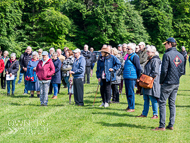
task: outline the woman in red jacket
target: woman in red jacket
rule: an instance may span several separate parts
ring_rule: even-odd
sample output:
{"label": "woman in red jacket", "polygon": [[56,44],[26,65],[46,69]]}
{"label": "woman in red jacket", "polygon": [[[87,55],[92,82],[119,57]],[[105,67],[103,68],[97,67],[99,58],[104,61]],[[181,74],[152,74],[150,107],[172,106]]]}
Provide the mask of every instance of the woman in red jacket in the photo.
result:
{"label": "woman in red jacket", "polygon": [[4,62],[2,58],[0,58],[0,76],[2,72],[3,72],[5,67]]}
{"label": "woman in red jacket", "polygon": [[43,57],[41,61],[40,60],[36,68],[36,74],[39,80],[40,86],[40,98],[41,106],[47,106],[48,100],[48,93],[50,82],[52,78],[52,74],[53,76],[55,72],[55,68],[54,65],[52,61],[48,56],[48,52],[47,51],[43,51],[42,55]]}

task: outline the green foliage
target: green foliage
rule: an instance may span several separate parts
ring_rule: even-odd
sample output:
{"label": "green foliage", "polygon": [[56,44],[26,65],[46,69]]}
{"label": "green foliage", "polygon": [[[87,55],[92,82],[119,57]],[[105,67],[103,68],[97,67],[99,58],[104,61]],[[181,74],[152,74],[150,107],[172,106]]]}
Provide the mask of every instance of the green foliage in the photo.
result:
{"label": "green foliage", "polygon": [[102,44],[110,44],[114,46],[118,45],[120,43],[127,43],[130,41],[137,42],[144,41],[148,42],[148,36],[144,27],[143,26],[141,17],[139,15],[130,4],[123,1],[112,0],[106,1],[99,0],[93,1],[72,0],[68,0],[65,4],[62,11],[73,21],[73,28],[67,37],[68,41],[72,41],[79,47],[83,47],[84,43],[94,47],[97,50],[101,48]]}

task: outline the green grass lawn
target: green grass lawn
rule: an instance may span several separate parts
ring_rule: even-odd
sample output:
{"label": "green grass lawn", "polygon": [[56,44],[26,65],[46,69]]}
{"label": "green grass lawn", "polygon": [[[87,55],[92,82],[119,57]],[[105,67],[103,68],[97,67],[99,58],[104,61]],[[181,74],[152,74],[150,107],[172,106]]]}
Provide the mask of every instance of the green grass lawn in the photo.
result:
{"label": "green grass lawn", "polygon": [[[92,107],[97,86],[97,80],[95,76],[95,69],[94,74],[90,85],[84,85],[84,99],[85,107],[79,107],[74,105],[74,99],[72,95],[72,104],[69,106],[69,97],[67,94],[67,89],[61,88],[61,92],[56,100],[51,100],[52,94],[49,98],[48,107],[40,107],[40,98],[29,98],[30,95],[23,95],[24,84],[16,85],[15,97],[6,95],[6,90],[0,89],[0,142],[11,142],[15,143],[28,142],[59,142],[57,143],[66,142],[123,142],[178,142],[190,142],[190,90],[189,86],[190,76],[190,70],[188,66],[186,75],[181,78],[181,82],[176,101],[176,121],[173,131],[161,131],[155,132],[150,130],[159,125],[159,119],[155,120],[149,119],[153,116],[151,107],[147,118],[134,118],[142,113],[143,105],[143,97],[136,94],[136,109],[134,113],[128,113],[122,110],[127,107],[127,101],[125,95],[120,96],[120,104],[111,104],[109,108],[101,108],[99,107],[101,99],[97,98],[94,107]],[[167,104],[167,124],[169,121],[169,110]],[[97,97],[100,97],[99,91]]]}

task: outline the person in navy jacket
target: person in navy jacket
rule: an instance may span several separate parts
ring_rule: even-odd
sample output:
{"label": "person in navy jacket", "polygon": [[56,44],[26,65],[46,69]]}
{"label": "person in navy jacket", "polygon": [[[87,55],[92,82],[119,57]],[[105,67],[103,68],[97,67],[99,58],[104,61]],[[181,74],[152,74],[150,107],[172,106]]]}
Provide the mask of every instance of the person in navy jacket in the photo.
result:
{"label": "person in navy jacket", "polygon": [[74,79],[73,80],[74,92],[74,96],[75,104],[79,106],[84,106],[83,100],[84,88],[84,78],[86,62],[84,57],[81,55],[79,54],[81,54],[81,50],[77,48],[73,51],[75,58],[72,68],[72,69],[69,73],[73,75]]}
{"label": "person in navy jacket", "polygon": [[103,45],[103,46],[101,50],[101,61],[100,59],[98,60],[97,73],[96,71],[98,80],[100,82],[101,88],[101,94],[103,102],[102,103],[100,106],[100,107],[104,106],[105,107],[109,107],[109,106],[108,102],[111,95],[111,82],[116,80],[116,71],[121,67],[121,63],[120,62],[115,56],[111,55],[110,54],[110,49],[107,45]]}
{"label": "person in navy jacket", "polygon": [[58,89],[58,84],[61,84],[61,67],[62,63],[61,62],[57,56],[57,54],[55,51],[53,54],[53,61],[55,68],[55,73],[53,74],[51,82],[54,89],[54,94],[52,98],[53,99],[57,99]]}
{"label": "person in navy jacket", "polygon": [[125,62],[123,74],[123,77],[125,81],[125,87],[127,99],[128,103],[127,112],[134,112],[135,110],[135,97],[134,88],[136,81],[136,80],[140,78],[141,72],[140,61],[138,56],[135,52],[135,45],[133,43],[129,43],[127,46],[127,51],[128,57],[126,61]]}

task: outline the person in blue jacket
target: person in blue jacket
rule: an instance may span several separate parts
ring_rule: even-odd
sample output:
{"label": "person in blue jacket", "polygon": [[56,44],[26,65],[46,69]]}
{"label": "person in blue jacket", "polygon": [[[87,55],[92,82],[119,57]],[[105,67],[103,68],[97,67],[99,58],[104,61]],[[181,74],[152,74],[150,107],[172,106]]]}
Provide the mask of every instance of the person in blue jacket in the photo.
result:
{"label": "person in blue jacket", "polygon": [[100,107],[104,106],[105,107],[109,107],[109,106],[108,102],[111,95],[111,82],[116,80],[116,71],[121,67],[121,63],[120,62],[115,56],[111,55],[110,54],[111,49],[107,45],[103,45],[103,46],[101,50],[101,60],[98,60],[97,73],[96,71],[98,80],[100,82],[101,88],[101,94],[103,102],[102,103],[100,106]]}
{"label": "person in blue jacket", "polygon": [[62,64],[58,57],[57,53],[55,51],[52,56],[54,65],[55,67],[55,72],[52,77],[51,82],[54,90],[54,94],[52,98],[53,99],[57,99],[58,89],[58,84],[61,84],[61,66]]}
{"label": "person in blue jacket", "polygon": [[72,68],[72,69],[69,73],[73,75],[74,79],[73,80],[73,84],[74,96],[75,104],[79,106],[84,106],[83,98],[84,90],[84,77],[85,71],[86,61],[84,57],[85,56],[79,55],[81,54],[81,50],[77,48],[73,51],[75,58]]}
{"label": "person in blue jacket", "polygon": [[125,81],[125,87],[128,104],[128,107],[126,108],[127,112],[134,112],[135,110],[135,98],[134,87],[137,79],[139,79],[141,74],[141,70],[139,57],[135,52],[135,45],[133,43],[129,43],[127,47],[127,51],[128,57],[126,61],[125,62],[124,66],[123,77]]}

